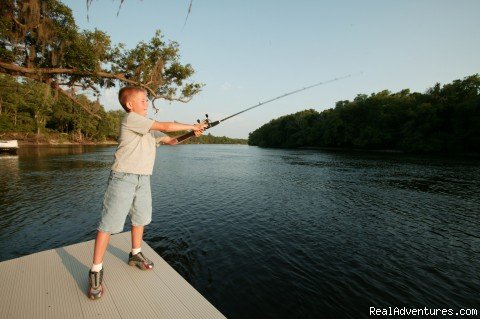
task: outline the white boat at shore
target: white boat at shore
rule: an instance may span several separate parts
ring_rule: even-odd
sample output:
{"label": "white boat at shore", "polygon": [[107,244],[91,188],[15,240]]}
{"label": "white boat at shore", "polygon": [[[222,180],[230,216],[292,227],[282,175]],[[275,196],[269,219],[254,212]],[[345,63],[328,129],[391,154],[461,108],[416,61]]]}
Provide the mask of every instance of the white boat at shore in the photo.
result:
{"label": "white boat at shore", "polygon": [[18,141],[16,140],[0,140],[0,152],[5,152],[16,153],[19,146],[18,145]]}

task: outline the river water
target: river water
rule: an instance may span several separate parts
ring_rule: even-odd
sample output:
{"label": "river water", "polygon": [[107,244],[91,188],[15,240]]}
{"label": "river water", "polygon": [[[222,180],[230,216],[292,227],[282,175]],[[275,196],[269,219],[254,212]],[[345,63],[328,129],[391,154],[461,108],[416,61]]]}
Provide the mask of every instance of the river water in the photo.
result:
{"label": "river water", "polygon": [[[389,307],[467,309],[480,309],[480,160],[468,158],[445,158],[373,153],[270,149],[233,145],[184,145],[159,148],[152,180],[153,222],[146,228],[145,241],[228,318],[367,318],[371,307],[384,309]],[[36,147],[20,149],[19,156],[0,156],[0,261],[93,239],[115,147],[79,147]]]}

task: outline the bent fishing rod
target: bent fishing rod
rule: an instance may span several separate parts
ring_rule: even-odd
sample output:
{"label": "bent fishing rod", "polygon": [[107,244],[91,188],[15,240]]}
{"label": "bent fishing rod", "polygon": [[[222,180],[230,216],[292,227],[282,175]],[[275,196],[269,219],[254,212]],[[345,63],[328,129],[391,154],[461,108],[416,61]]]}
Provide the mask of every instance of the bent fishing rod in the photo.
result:
{"label": "bent fishing rod", "polygon": [[[197,120],[198,123],[204,123],[208,125],[205,129],[206,130],[218,125],[218,124],[238,115],[271,102],[278,100],[297,93],[325,84],[341,80],[348,78],[352,76],[352,74],[348,75],[326,81],[321,82],[286,93],[265,101],[259,103],[227,117],[217,121],[211,122],[208,117],[208,114],[205,114],[206,119],[202,121]],[[185,140],[191,137],[195,136],[194,130],[187,133],[176,138],[178,143],[180,143]]]}

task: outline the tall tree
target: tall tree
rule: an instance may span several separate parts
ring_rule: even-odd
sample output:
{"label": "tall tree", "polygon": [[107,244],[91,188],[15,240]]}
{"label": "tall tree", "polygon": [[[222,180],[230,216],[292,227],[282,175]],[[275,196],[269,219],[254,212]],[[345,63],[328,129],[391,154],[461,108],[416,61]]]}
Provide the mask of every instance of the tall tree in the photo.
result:
{"label": "tall tree", "polygon": [[338,101],[334,109],[323,110],[320,114],[314,110],[307,110],[275,119],[249,134],[249,145],[277,147],[298,147],[311,146],[365,149],[384,149],[423,153],[453,153],[480,152],[480,76],[476,74],[443,86],[437,84],[425,93],[412,93],[407,89],[394,93],[385,90],[371,95],[360,94],[352,101]]}
{"label": "tall tree", "polygon": [[63,94],[94,116],[99,117],[89,106],[79,100],[73,92],[77,88],[91,90],[98,95],[100,89],[114,86],[116,82],[140,86],[146,89],[153,100],[162,99],[173,101],[187,102],[201,90],[202,84],[186,81],[195,72],[190,64],[183,65],[179,61],[179,45],[175,42],[165,42],[159,30],[149,42],[140,42],[134,49],[126,49],[123,44],[112,45],[109,36],[100,30],[88,31],[80,31],[76,25],[70,8],[56,0],[4,0],[0,9],[0,73],[29,78],[39,82],[46,83],[48,88],[54,88],[54,94]]}

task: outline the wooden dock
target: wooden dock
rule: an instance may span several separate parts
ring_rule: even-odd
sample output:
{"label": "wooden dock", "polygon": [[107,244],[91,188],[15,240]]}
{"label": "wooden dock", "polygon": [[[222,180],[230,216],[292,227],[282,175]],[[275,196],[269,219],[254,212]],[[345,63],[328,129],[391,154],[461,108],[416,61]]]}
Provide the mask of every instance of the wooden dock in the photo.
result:
{"label": "wooden dock", "polygon": [[112,236],[104,261],[104,297],[94,301],[87,298],[88,282],[88,272],[91,265],[94,240],[34,254],[0,263],[0,318],[63,318],[173,318],[212,319],[225,317],[171,267],[150,247],[146,243],[142,243],[142,251],[156,264],[152,271],[143,271],[127,264],[130,247],[130,233],[126,232]]}

